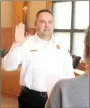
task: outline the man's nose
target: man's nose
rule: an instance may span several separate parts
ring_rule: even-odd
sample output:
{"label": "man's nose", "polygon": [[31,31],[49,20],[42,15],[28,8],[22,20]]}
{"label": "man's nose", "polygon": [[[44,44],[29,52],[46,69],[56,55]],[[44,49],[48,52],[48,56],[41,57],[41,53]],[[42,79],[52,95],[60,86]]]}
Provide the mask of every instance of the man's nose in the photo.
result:
{"label": "man's nose", "polygon": [[49,27],[48,26],[48,23],[46,21],[45,23],[45,28]]}

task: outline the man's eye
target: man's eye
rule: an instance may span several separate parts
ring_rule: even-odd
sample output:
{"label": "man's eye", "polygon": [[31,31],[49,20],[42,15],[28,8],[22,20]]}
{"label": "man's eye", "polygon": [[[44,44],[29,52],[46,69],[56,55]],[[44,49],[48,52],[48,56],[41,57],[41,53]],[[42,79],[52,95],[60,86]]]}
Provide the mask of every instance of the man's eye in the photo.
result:
{"label": "man's eye", "polygon": [[54,22],[50,21],[48,22],[51,24]]}
{"label": "man's eye", "polygon": [[44,23],[44,21],[40,21],[40,23]]}

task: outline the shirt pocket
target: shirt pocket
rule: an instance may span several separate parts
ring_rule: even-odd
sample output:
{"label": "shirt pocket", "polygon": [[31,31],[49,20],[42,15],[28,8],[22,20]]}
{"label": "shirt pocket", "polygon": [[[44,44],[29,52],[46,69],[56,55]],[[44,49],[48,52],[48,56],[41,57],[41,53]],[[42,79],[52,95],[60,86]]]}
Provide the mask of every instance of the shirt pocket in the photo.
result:
{"label": "shirt pocket", "polygon": [[37,55],[37,51],[35,50],[36,51],[32,50],[28,50],[30,51],[27,51],[25,57],[26,61],[28,61],[28,62],[32,60],[35,60]]}
{"label": "shirt pocket", "polygon": [[56,50],[56,51],[53,58],[54,68],[55,66],[58,71],[59,69],[59,72],[63,70],[63,62],[64,58],[59,50]]}
{"label": "shirt pocket", "polygon": [[41,68],[43,65],[44,60],[44,56],[43,52],[37,51],[29,51],[26,55],[26,62],[29,64],[31,64],[31,67],[34,68]]}

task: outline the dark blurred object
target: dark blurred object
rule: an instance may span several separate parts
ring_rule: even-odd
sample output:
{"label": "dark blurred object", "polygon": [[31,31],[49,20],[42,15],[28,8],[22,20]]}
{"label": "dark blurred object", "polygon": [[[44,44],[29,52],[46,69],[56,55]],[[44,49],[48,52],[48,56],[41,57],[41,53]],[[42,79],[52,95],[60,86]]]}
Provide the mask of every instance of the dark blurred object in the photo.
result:
{"label": "dark blurred object", "polygon": [[72,55],[73,63],[73,68],[77,68],[78,65],[81,58],[80,56]]}
{"label": "dark blurred object", "polygon": [[4,49],[0,49],[0,57],[2,58],[9,52]]}

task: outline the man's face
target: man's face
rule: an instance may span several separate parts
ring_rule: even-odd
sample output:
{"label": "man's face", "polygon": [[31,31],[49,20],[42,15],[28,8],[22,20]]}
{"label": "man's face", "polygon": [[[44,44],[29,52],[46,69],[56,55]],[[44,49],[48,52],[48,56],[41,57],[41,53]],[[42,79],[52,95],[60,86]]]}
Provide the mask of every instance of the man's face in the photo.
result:
{"label": "man's face", "polygon": [[51,36],[53,32],[53,18],[51,14],[47,12],[44,12],[40,13],[36,21],[35,25],[37,33],[43,37],[44,35],[44,37],[47,36]]}

